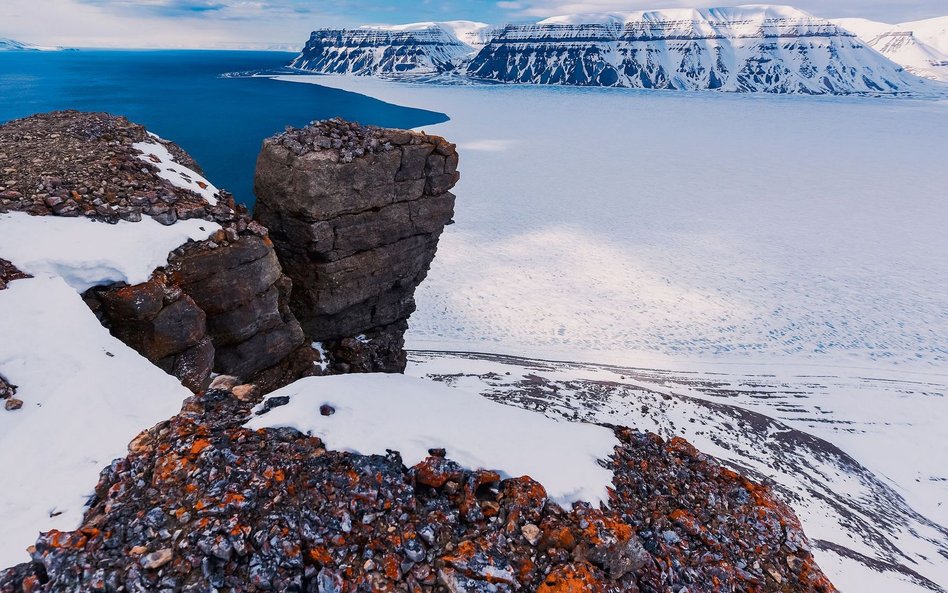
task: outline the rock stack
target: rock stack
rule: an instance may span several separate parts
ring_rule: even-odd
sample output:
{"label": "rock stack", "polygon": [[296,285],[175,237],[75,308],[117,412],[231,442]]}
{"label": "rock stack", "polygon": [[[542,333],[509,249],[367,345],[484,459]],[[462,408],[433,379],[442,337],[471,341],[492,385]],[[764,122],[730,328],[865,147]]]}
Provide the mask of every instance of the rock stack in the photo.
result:
{"label": "rock stack", "polygon": [[[200,218],[223,227],[209,240],[185,244],[170,254],[167,268],[156,270],[149,281],[135,286],[115,285],[92,288],[83,297],[111,333],[195,391],[207,387],[212,371],[256,382],[265,391],[310,373],[314,356],[289,308],[290,281],[283,273],[266,231],[224,191],[209,199],[199,181],[190,189],[168,182],[155,162],[140,150],[142,143],[167,151],[178,165],[201,175],[200,167],[179,146],[151,135],[144,127],[108,114],[69,111],[38,115],[0,125],[0,211],[23,211],[39,216],[83,216],[107,223],[136,222],[148,215],[167,226],[185,218]],[[0,288],[15,271],[0,262]]]}
{"label": "rock stack", "polygon": [[439,137],[405,131],[366,127],[334,119],[292,130],[266,140],[257,163],[255,187],[257,197],[254,218],[268,228],[282,266],[294,283],[290,306],[310,341],[321,344],[332,372],[401,372],[405,369],[404,336],[408,318],[415,309],[414,291],[426,276],[444,226],[452,221],[455,196],[449,191],[459,179],[456,147]]}

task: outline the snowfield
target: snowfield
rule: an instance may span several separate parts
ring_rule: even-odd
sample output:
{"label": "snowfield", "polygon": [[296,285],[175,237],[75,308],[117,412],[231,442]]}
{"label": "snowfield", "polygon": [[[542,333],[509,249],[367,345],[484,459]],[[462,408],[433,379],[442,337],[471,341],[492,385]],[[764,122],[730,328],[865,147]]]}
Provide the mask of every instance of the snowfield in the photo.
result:
{"label": "snowfield", "polygon": [[80,294],[93,286],[122,282],[133,285],[147,281],[155,269],[167,264],[169,253],[189,240],[204,240],[222,228],[216,223],[200,219],[181,220],[167,227],[147,216],[137,223],[121,221],[113,225],[84,218],[69,218],[49,216],[37,217],[19,211],[0,215],[0,256],[12,262],[20,270],[34,276],[51,278],[60,277]]}
{"label": "snowfield", "polygon": [[[424,129],[458,143],[461,159],[456,221],[444,234],[430,274],[419,290],[408,339],[410,348],[525,355],[533,358],[611,363],[652,370],[652,385],[636,384],[614,396],[575,397],[561,416],[621,423],[665,434],[682,434],[702,449],[762,477],[775,478],[801,517],[808,534],[864,557],[821,546],[817,558],[842,590],[924,591],[948,589],[948,528],[945,422],[948,417],[948,206],[948,102],[935,100],[784,97],[569,88],[400,84],[362,77],[290,76],[278,80],[331,86],[398,104],[444,112],[452,121]],[[759,431],[741,428],[742,409],[759,415]],[[444,374],[465,372],[454,357],[440,366]],[[660,410],[646,419],[636,416],[641,404]],[[682,399],[674,410],[658,392]],[[536,373],[536,365],[522,362],[521,375]],[[410,372],[423,377],[433,371],[421,366]],[[569,399],[569,385],[561,386],[561,399]],[[722,397],[733,407],[722,412]]]}
{"label": "snowfield", "polygon": [[88,500],[93,494],[100,472],[115,459],[126,456],[128,443],[142,431],[179,412],[183,400],[192,394],[176,380],[108,333],[73,288],[59,278],[36,278],[13,281],[0,295],[0,373],[18,388],[16,397],[24,402],[23,409],[13,412],[0,411],[0,472],[6,486],[0,502],[0,566],[7,567],[29,561],[26,549],[35,543],[39,533],[55,529],[70,531],[79,526]]}
{"label": "snowfield", "polygon": [[107,332],[79,295],[92,286],[122,282],[136,284],[147,280],[156,267],[166,265],[169,252],[191,239],[203,240],[221,228],[216,223],[195,219],[164,227],[149,217],[135,224],[123,221],[113,225],[82,218],[37,217],[15,212],[0,215],[0,256],[36,278],[15,280],[0,295],[0,374],[18,388],[16,397],[24,402],[23,409],[10,412],[0,410],[0,472],[7,486],[0,501],[0,566],[11,566],[30,560],[25,549],[34,544],[39,533],[55,529],[70,531],[79,525],[102,468],[126,454],[128,443],[140,432],[177,413],[183,400],[192,394],[176,380]]}
{"label": "snowfield", "polygon": [[714,95],[605,89],[397,84],[364,77],[288,76],[279,80],[313,83],[366,94],[394,103],[446,112],[452,121],[424,129],[458,143],[461,161],[455,224],[444,234],[429,278],[421,285],[408,339],[412,348],[490,351],[580,360],[632,362],[687,368],[695,363],[777,364],[899,370],[948,375],[948,203],[944,200],[948,179],[948,101]]}
{"label": "snowfield", "polygon": [[[618,441],[611,430],[599,426],[553,420],[532,412],[496,403],[475,393],[466,392],[416,378],[382,374],[356,374],[302,379],[271,394],[266,400],[289,396],[289,404],[266,411],[266,401],[255,410],[259,415],[246,424],[250,429],[291,427],[322,439],[328,448],[368,455],[385,455],[388,450],[400,451],[404,465],[412,467],[428,457],[430,448],[445,448],[448,458],[470,469],[489,469],[499,471],[504,479],[527,475],[544,485],[550,498],[566,508],[576,501],[607,502],[613,474],[598,463],[613,454]],[[330,405],[335,412],[330,415],[321,415],[322,405]]]}

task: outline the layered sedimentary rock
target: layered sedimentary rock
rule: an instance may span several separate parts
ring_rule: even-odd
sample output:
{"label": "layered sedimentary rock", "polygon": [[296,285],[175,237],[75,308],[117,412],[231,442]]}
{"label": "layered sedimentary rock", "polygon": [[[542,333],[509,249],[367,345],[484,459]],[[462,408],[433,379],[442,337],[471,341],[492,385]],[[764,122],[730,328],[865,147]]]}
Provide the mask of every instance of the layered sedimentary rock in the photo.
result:
{"label": "layered sedimentary rock", "polygon": [[[883,47],[878,41],[862,40],[832,22],[786,6],[749,5],[730,8],[656,10],[621,13],[564,15],[536,23],[479,29],[476,54],[447,50],[455,45],[444,40],[434,44],[440,53],[437,61],[431,59],[432,46],[410,36],[423,34],[423,27],[408,25],[388,28],[390,34],[378,29],[316,31],[292,67],[324,73],[348,73],[397,77],[423,72],[432,77],[441,75],[504,83],[623,87],[654,89],[847,95],[852,94],[889,94],[925,92],[937,89],[871,49]],[[935,75],[940,62],[936,48],[924,49],[915,41],[895,62],[929,65],[912,71],[927,76]],[[424,66],[406,64],[402,67],[396,56],[404,61],[427,60]],[[899,39],[899,47],[911,39]]]}
{"label": "layered sedimentary rock", "polygon": [[367,456],[327,450],[327,444],[292,429],[249,430],[241,427],[253,404],[243,386],[228,391],[221,386],[186,402],[181,414],[143,433],[131,444],[129,456],[105,468],[84,522],[76,531],[42,533],[29,562],[0,573],[0,592],[211,590],[332,592],[381,591],[499,593],[528,592],[715,593],[754,591],[762,593],[835,592],[815,563],[795,515],[766,488],[730,472],[680,439],[669,441],[627,429],[616,429],[618,443],[611,458],[602,462],[616,473],[608,507],[594,508],[580,502],[567,510],[550,501],[543,486],[526,476],[503,480],[494,471],[467,471],[437,451],[413,468],[404,467],[398,454]]}
{"label": "layered sedimentary rock", "polygon": [[137,222],[147,215],[168,226],[181,219],[203,219],[223,227],[208,240],[184,245],[169,254],[168,265],[143,284],[95,287],[85,294],[85,299],[112,333],[195,391],[206,386],[212,371],[258,380],[262,386],[283,384],[310,370],[313,356],[288,305],[291,284],[283,273],[264,228],[254,222],[229,194],[216,190],[202,175],[199,167],[180,147],[149,134],[145,128],[109,114],[58,112],[10,122],[0,127],[0,211],[23,211],[39,216],[83,216],[111,224],[118,221]]}
{"label": "layered sedimentary rock", "polygon": [[466,71],[474,78],[511,83],[606,86],[662,89],[815,94],[894,93],[924,89],[922,82],[865,46],[863,42],[849,32],[828,21],[788,7],[770,6],[746,6],[734,8],[693,10],[682,9],[593,16],[557,17],[532,25],[510,26],[489,42],[470,63]]}
{"label": "layered sedimentary rock", "polygon": [[292,62],[291,67],[316,72],[338,74],[373,75],[397,74],[402,75],[432,75],[454,70],[463,59],[474,52],[472,45],[478,42],[487,25],[461,21],[445,23],[423,23],[393,27],[364,27],[356,29],[322,29],[314,31],[298,57]]}
{"label": "layered sedimentary rock", "polygon": [[310,341],[320,343],[336,371],[400,371],[404,369],[403,334],[415,305],[413,293],[427,273],[444,226],[452,220],[455,197],[449,191],[459,179],[456,147],[438,136],[368,127],[334,120],[284,132],[266,141],[257,163],[255,219],[269,228],[282,267],[294,282],[290,306]]}

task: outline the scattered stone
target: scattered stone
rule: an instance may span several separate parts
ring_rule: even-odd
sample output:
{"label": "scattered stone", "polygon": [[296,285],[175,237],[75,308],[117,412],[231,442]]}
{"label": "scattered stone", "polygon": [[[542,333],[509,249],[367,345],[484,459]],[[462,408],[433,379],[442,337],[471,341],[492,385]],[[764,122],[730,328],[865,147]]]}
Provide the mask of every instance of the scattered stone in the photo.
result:
{"label": "scattered stone", "polygon": [[540,540],[540,539],[542,533],[539,527],[533,524],[528,524],[521,527],[521,532],[524,537],[531,545],[536,546]]}
{"label": "scattered stone", "polygon": [[327,404],[320,405],[320,414],[323,416],[330,416],[335,414],[335,408]]}
{"label": "scattered stone", "polygon": [[83,216],[112,223],[122,220],[137,222],[146,214],[165,224],[200,214],[222,223],[230,222],[236,207],[232,196],[223,191],[218,197],[218,208],[211,208],[199,194],[173,185],[159,176],[157,167],[140,159],[141,153],[132,146],[140,142],[158,142],[165,146],[179,164],[201,174],[201,169],[194,160],[175,144],[150,136],[144,127],[105,113],[85,113],[74,111],[63,111],[36,115],[0,125],[0,187],[6,188],[0,195],[0,211],[9,210],[28,212],[36,215]]}
{"label": "scattered stone", "polygon": [[[817,568],[795,516],[767,489],[723,468],[679,439],[669,441],[627,429],[615,429],[619,442],[607,464],[616,474],[609,504],[599,509],[579,502],[569,510],[548,502],[543,487],[526,477],[501,481],[495,472],[466,470],[448,459],[431,457],[414,468],[405,469],[398,454],[364,456],[326,449],[322,441],[291,429],[246,430],[241,425],[254,406],[221,389],[190,398],[179,415],[145,432],[127,458],[109,465],[103,472],[82,526],[76,532],[42,534],[33,550],[31,563],[0,573],[0,592],[36,592],[104,590],[159,591],[178,583],[171,590],[320,591],[454,591],[473,593],[528,591],[561,592],[679,593],[683,587],[695,592],[830,593],[836,591]],[[680,541],[671,544],[658,533],[677,532]]]}
{"label": "scattered stone", "polygon": [[157,570],[168,564],[172,560],[173,552],[171,549],[161,549],[163,550],[156,551],[141,557],[140,564],[147,570]]}
{"label": "scattered stone", "polygon": [[254,385],[250,384],[235,386],[231,391],[231,392],[236,398],[243,402],[248,402],[255,401],[258,391]]}
{"label": "scattered stone", "polygon": [[240,378],[228,375],[218,375],[210,383],[208,388],[213,390],[230,391],[235,387],[237,387],[240,383]]}
{"label": "scattered stone", "polygon": [[6,411],[13,411],[18,410],[22,408],[24,403],[23,401],[15,398],[6,399],[4,406]]}

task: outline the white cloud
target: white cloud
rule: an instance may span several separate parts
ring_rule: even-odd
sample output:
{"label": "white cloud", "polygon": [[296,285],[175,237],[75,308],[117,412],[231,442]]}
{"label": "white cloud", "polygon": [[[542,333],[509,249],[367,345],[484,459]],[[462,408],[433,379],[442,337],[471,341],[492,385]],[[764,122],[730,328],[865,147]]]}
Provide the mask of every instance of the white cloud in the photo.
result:
{"label": "white cloud", "polygon": [[[746,0],[729,2],[716,0],[521,0],[500,0],[496,5],[516,18],[528,19],[541,18],[559,15],[604,12],[622,12],[666,8],[701,8],[736,5],[750,2]],[[918,0],[911,2],[893,2],[889,0],[800,0],[787,3],[821,17],[857,16],[890,22],[900,22],[948,14],[948,7],[943,0]]]}
{"label": "white cloud", "polygon": [[268,3],[251,0],[240,0],[183,2],[179,0],[110,1],[86,0],[1,0],[0,5],[0,37],[9,37],[36,44],[87,47],[176,47],[185,48],[234,46],[249,43],[303,43],[314,27],[331,20],[328,16],[317,13],[299,13],[291,4],[277,11]]}

